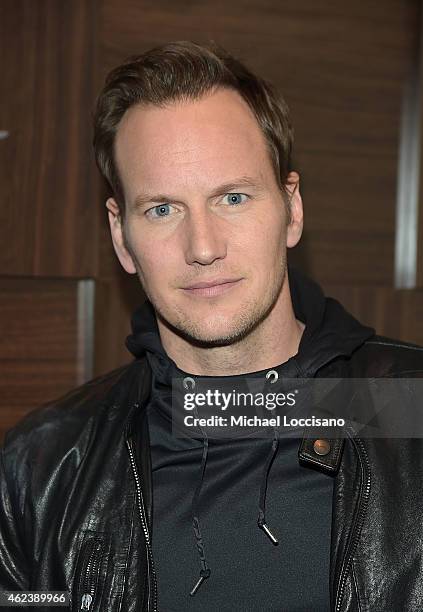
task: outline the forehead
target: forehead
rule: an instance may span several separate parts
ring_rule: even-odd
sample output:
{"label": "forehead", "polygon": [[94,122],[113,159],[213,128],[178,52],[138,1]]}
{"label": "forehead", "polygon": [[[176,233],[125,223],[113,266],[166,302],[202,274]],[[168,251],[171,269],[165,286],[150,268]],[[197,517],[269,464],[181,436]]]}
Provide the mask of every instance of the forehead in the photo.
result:
{"label": "forehead", "polygon": [[221,89],[196,101],[179,101],[163,107],[136,105],[126,112],[118,128],[115,143],[115,152],[117,167],[126,191],[140,187],[139,181],[151,188],[162,188],[163,181],[195,188],[214,182],[230,181],[234,175],[263,175],[273,172],[264,136],[254,115],[248,105],[236,91]]}

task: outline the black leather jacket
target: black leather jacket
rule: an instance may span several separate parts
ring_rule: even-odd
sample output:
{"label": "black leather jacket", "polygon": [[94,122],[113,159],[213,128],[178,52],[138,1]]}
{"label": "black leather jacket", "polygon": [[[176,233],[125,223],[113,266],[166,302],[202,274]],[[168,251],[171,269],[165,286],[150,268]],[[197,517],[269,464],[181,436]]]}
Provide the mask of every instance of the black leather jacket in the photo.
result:
{"label": "black leather jacket", "polygon": [[[0,588],[4,590],[70,590],[73,610],[114,611],[157,610],[156,581],[150,541],[151,525],[151,469],[144,407],[149,395],[150,370],[146,358],[140,358],[129,365],[83,386],[67,395],[63,400],[33,412],[8,434],[2,453],[0,524]],[[330,587],[331,609],[338,611],[405,612],[423,610],[423,441],[419,439],[346,439],[342,452],[336,442],[327,456],[318,456],[313,449],[313,439],[305,435],[299,446],[300,460],[311,468],[336,470],[333,510]],[[423,348],[375,336],[363,344],[347,361],[340,356],[324,368],[324,376],[338,376],[340,371],[354,377],[423,376]]]}
{"label": "black leather jacket", "polygon": [[[126,343],[137,359],[131,364],[74,390],[61,400],[31,413],[7,435],[1,457],[0,492],[0,589],[70,591],[73,610],[120,612],[160,609],[151,543],[152,519],[152,477],[146,405],[151,391],[151,370],[144,352],[152,336],[146,310],[134,314],[132,335]],[[329,453],[321,456],[314,451],[315,434],[305,429],[303,439],[299,439],[299,460],[311,469],[326,470],[335,475],[332,520],[330,583],[331,610],[338,612],[415,612],[423,610],[423,439],[333,438]],[[325,298],[319,286],[296,270],[289,267],[289,281],[295,315],[307,323],[297,354],[285,363],[304,378],[338,378],[423,377],[423,348],[380,337],[354,319],[335,299]]]}

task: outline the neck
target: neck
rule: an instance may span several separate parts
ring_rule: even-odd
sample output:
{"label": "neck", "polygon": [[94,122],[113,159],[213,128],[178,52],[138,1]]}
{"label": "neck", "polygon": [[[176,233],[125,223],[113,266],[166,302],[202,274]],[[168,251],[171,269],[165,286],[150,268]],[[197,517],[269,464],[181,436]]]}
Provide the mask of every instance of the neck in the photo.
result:
{"label": "neck", "polygon": [[192,344],[187,340],[175,333],[158,320],[158,325],[162,343],[166,352],[182,371],[199,376],[224,376],[241,374],[273,368],[285,362],[291,357],[297,354],[301,338],[305,325],[296,319],[294,314],[288,282],[285,282],[279,299],[269,314],[250,334],[239,341],[227,346],[207,347],[199,347]]}

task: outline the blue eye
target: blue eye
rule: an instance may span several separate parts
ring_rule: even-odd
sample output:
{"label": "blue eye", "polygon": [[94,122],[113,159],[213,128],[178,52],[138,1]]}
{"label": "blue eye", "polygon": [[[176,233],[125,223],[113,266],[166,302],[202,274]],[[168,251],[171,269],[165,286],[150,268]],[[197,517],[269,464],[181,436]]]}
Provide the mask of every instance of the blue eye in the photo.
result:
{"label": "blue eye", "polygon": [[154,218],[163,217],[169,216],[170,210],[170,204],[160,204],[146,211],[150,216]]}
{"label": "blue eye", "polygon": [[223,197],[228,199],[228,203],[232,206],[234,206],[245,203],[245,200],[248,196],[246,194],[236,193],[228,193]]}

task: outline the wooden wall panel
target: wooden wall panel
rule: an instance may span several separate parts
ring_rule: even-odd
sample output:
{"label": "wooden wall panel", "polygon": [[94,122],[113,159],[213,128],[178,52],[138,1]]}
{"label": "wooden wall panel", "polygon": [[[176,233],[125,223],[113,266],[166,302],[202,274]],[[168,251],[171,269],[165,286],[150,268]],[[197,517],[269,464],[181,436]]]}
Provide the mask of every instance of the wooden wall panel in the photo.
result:
{"label": "wooden wall panel", "polygon": [[96,302],[94,360],[94,373],[100,375],[131,361],[133,357],[125,345],[125,339],[131,331],[131,316],[135,309],[142,304],[145,298],[139,282],[138,278],[126,276],[118,270],[114,280],[100,281],[96,283]]}
{"label": "wooden wall panel", "polygon": [[423,289],[413,290],[395,290],[388,287],[381,287],[334,285],[326,285],[324,289],[326,294],[337,299],[359,320],[364,324],[374,327],[377,333],[393,338],[418,344],[423,346]]}
{"label": "wooden wall panel", "polygon": [[96,12],[97,2],[93,0],[74,0],[70,2],[51,0],[2,0],[0,24],[2,91],[0,110],[0,129],[9,131],[8,139],[0,140],[0,242],[7,245],[0,253],[0,275],[14,275],[83,277],[95,274],[97,262],[96,239],[97,208],[96,191],[97,175],[91,149],[91,114],[95,90]]}
{"label": "wooden wall panel", "polygon": [[81,323],[78,319],[78,281],[72,280],[6,279],[2,278],[0,282],[0,370],[0,438],[6,429],[15,423],[29,410],[63,394],[78,384],[78,359],[83,353],[77,342],[83,342],[78,333],[78,328]]}

